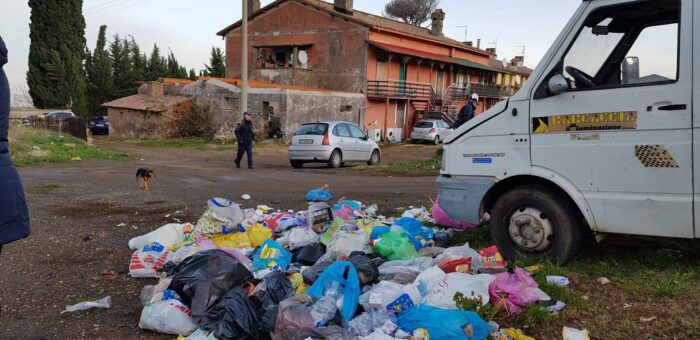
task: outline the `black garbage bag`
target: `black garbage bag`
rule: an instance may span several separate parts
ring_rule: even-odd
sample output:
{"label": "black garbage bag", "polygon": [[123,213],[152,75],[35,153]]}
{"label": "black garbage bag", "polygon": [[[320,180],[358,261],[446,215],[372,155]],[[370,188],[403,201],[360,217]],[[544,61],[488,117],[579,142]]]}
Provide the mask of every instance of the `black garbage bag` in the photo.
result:
{"label": "black garbage bag", "polygon": [[186,259],[175,268],[172,281],[169,287],[180,295],[185,303],[191,307],[193,319],[197,322],[197,318],[205,315],[208,309],[223,295],[231,289],[253,279],[251,272],[233,256],[223,251],[217,250],[208,250],[196,254]]}
{"label": "black garbage bag", "polygon": [[374,261],[363,252],[356,251],[351,253],[348,259],[354,266],[357,272],[361,286],[374,282],[378,279],[379,275],[379,271],[377,266]]}
{"label": "black garbage bag", "polygon": [[310,266],[314,265],[325,253],[325,247],[320,243],[317,242],[297,249],[293,251],[292,263],[299,263],[303,265]]}
{"label": "black garbage bag", "polygon": [[312,266],[303,271],[302,274],[305,283],[310,285],[314,283],[321,273],[330,265],[335,262],[330,256],[324,256]]}
{"label": "black garbage bag", "polygon": [[257,325],[259,333],[261,339],[269,339],[270,332],[274,330],[279,306],[280,302],[292,296],[294,292],[292,284],[283,272],[279,271],[274,271],[264,277],[262,282],[257,285],[250,298],[250,300],[254,307],[257,313],[258,323]]}
{"label": "black garbage bag", "polygon": [[435,233],[433,240],[436,247],[447,248],[451,246],[453,241],[454,235],[454,229],[437,229]]}
{"label": "black garbage bag", "polygon": [[255,307],[248,298],[246,290],[241,286],[236,286],[227,292],[211,307],[207,311],[205,315],[195,320],[197,324],[212,332],[216,338],[221,340],[234,339],[259,339],[260,335],[258,328],[258,320]]}

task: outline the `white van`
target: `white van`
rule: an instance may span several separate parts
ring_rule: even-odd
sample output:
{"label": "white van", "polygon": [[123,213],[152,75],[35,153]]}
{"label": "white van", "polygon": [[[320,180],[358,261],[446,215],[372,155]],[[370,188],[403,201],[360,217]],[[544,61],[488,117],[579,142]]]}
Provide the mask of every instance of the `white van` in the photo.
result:
{"label": "white van", "polygon": [[437,181],[439,201],[442,208],[455,219],[477,223],[484,212],[490,212],[492,237],[507,258],[522,255],[565,261],[577,253],[585,234],[617,233],[685,238],[700,238],[696,223],[700,223],[700,115],[693,110],[694,100],[700,100],[700,54],[700,0],[584,0],[522,89],[511,98],[498,104],[459,128],[445,142],[441,174]]}

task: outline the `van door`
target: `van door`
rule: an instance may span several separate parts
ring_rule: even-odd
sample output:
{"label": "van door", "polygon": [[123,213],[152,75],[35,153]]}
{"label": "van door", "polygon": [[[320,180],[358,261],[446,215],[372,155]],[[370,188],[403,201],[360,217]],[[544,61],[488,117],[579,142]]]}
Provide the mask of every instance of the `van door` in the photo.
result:
{"label": "van door", "polygon": [[[693,56],[692,45],[692,0],[630,1],[626,2],[602,0],[590,3],[590,9],[579,23],[580,31],[573,31],[550,62],[548,76],[541,78],[531,96],[531,141],[532,165],[566,178],[580,190],[592,211],[596,223],[595,230],[602,232],[693,238],[692,160],[692,102],[691,97]],[[572,89],[559,94],[550,93],[549,79],[560,75],[565,77]]]}

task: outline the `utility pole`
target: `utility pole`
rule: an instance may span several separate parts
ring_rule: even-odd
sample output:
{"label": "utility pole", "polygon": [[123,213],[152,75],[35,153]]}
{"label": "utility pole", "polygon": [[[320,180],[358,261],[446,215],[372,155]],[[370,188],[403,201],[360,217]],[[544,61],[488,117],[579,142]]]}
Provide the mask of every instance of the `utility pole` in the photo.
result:
{"label": "utility pole", "polygon": [[241,51],[242,55],[241,60],[241,100],[240,98],[241,116],[248,110],[248,0],[242,0],[242,43],[242,47]]}

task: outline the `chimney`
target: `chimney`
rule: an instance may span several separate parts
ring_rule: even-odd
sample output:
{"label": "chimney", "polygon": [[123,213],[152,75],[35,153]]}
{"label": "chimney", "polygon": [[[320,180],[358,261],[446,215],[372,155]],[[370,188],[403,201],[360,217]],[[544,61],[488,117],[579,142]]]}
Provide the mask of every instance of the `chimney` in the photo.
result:
{"label": "chimney", "polygon": [[477,49],[481,49],[480,48],[481,39],[477,39],[477,47],[476,45]]}
{"label": "chimney", "polygon": [[249,15],[257,11],[261,8],[261,5],[260,0],[247,0],[248,11]]}
{"label": "chimney", "polygon": [[334,0],[334,7],[335,11],[345,14],[350,15],[354,14],[353,13],[353,0]]}
{"label": "chimney", "polygon": [[431,30],[431,35],[441,37],[439,36],[443,36],[443,24],[445,17],[445,12],[441,9],[437,9],[436,11],[432,13],[431,17],[432,21]]}
{"label": "chimney", "polygon": [[163,99],[164,95],[164,88],[163,83],[156,81],[152,81],[147,83],[146,94],[148,98],[148,100],[154,101],[158,101]]}
{"label": "chimney", "polygon": [[486,48],[486,52],[487,52],[494,55],[494,56],[498,54],[496,54],[496,49],[494,48]]}

